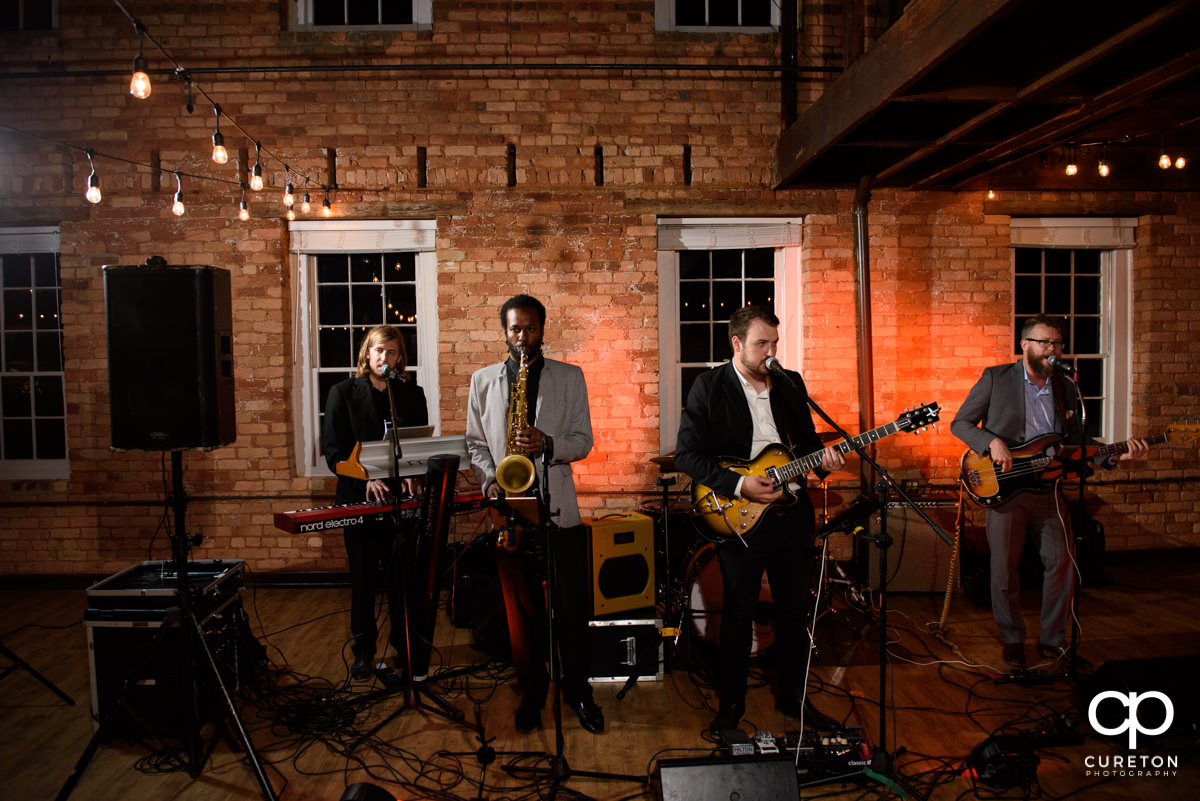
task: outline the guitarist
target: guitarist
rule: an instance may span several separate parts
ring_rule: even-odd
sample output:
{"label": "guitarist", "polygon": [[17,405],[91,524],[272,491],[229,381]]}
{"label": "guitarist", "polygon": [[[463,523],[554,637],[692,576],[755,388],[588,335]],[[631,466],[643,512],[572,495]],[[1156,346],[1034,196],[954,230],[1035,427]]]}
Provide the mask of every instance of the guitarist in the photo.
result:
{"label": "guitarist", "polygon": [[[1069,406],[1076,393],[1074,382],[1052,364],[1062,354],[1065,320],[1040,314],[1027,320],[1021,332],[1022,361],[986,368],[964,401],[951,425],[951,432],[981,456],[988,455],[1004,474],[1014,467],[1011,449],[1051,433],[1072,444],[1079,442],[1079,423]],[[1021,611],[1019,564],[1027,532],[1037,541],[1044,571],[1041,628],[1036,650],[1040,657],[1059,658],[1065,655],[1066,627],[1071,608],[1073,555],[1070,517],[1060,483],[1051,490],[1020,492],[1000,506],[987,508],[985,526],[990,553],[992,611],[1002,639],[1004,661],[1015,668],[1025,668],[1025,626]],[[1121,461],[1142,458],[1149,448],[1143,440],[1130,440],[1128,451],[1119,457]],[[1101,467],[1111,468],[1113,461],[1097,461]]]}
{"label": "guitarist", "polygon": [[[779,319],[769,308],[748,305],[734,312],[728,325],[734,355],[732,361],[701,374],[691,388],[678,435],[676,462],[679,469],[727,498],[739,497],[766,504],[781,500],[783,494],[765,475],[742,475],[719,464],[719,457],[752,458],[772,443],[784,443],[798,452],[813,453],[823,448],[811,419],[804,382],[798,373],[788,372],[794,387],[770,374],[764,363],[777,352]],[[809,704],[804,697],[807,658],[806,616],[810,599],[815,511],[802,486],[794,503],[768,507],[758,527],[744,539],[734,537],[716,544],[723,580],[723,599],[718,677],[719,710],[708,730],[714,734],[736,727],[744,714],[754,611],[766,569],[775,609],[775,638],[780,650],[781,679],[777,705],[782,713],[800,718],[817,728],[833,728],[832,722]],[[825,472],[843,467],[845,458],[831,447],[824,450],[821,467]]]}

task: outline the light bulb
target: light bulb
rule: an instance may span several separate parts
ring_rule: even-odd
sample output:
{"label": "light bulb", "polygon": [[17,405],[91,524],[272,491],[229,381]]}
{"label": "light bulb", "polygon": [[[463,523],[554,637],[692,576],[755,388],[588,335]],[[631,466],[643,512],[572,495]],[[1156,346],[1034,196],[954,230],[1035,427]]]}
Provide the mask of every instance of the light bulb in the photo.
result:
{"label": "light bulb", "polygon": [[311,212],[310,194],[306,191],[303,197],[301,208],[302,213],[307,214]]}
{"label": "light bulb", "polygon": [[290,208],[295,202],[293,183],[289,181],[286,186],[285,192],[282,199],[284,204]]}
{"label": "light bulb", "polygon": [[322,214],[325,216],[330,216],[332,212],[330,200],[326,197],[322,203]]}
{"label": "light bulb", "polygon": [[172,207],[172,212],[177,216],[183,216],[186,210],[182,198],[182,193],[180,191],[176,193],[174,203]]}
{"label": "light bulb", "polygon": [[228,162],[228,152],[224,144],[223,135],[218,131],[213,134],[212,139],[213,143],[212,160],[218,164],[224,164]]}
{"label": "light bulb", "polygon": [[1165,152],[1163,152],[1158,159],[1158,165],[1160,168],[1165,170],[1170,168],[1172,164],[1172,158]]}
{"label": "light bulb", "polygon": [[147,72],[147,62],[141,52],[135,58],[133,64],[133,73],[130,85],[130,94],[138,99],[146,99],[152,94],[152,87],[150,79]]}
{"label": "light bulb", "polygon": [[296,216],[294,208],[289,206],[286,212],[286,218],[290,221],[295,220]]}
{"label": "light bulb", "polygon": [[250,214],[246,202],[241,200],[238,216],[241,221],[246,221],[250,218]]}
{"label": "light bulb", "polygon": [[88,187],[84,197],[91,203],[95,204],[100,203],[102,196],[98,177],[93,170],[89,178]]}
{"label": "light bulb", "polygon": [[1107,161],[1102,159],[1098,165],[1098,174],[1102,177],[1108,177],[1110,173],[1110,169]]}
{"label": "light bulb", "polygon": [[990,199],[995,199],[996,195],[995,191],[993,189],[989,188],[987,192],[987,198]]}
{"label": "light bulb", "polygon": [[1177,169],[1183,169],[1186,165],[1186,161],[1185,156],[1181,155],[1176,158],[1174,165]]}
{"label": "light bulb", "polygon": [[1075,176],[1078,172],[1078,166],[1074,161],[1067,163],[1065,170],[1066,175],[1071,176]]}
{"label": "light bulb", "polygon": [[250,183],[250,188],[254,191],[261,191],[263,187],[262,171],[261,164],[256,163],[253,168]]}

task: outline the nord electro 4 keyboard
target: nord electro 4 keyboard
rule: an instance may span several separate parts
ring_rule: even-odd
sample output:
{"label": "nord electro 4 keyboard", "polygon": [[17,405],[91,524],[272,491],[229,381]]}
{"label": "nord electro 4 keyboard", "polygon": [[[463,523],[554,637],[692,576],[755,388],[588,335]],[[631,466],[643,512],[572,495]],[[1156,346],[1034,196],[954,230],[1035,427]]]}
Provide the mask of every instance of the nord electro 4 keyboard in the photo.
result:
{"label": "nord electro 4 keyboard", "polygon": [[[393,513],[402,518],[414,518],[420,515],[421,499],[414,497],[404,497],[395,501],[371,502],[330,506],[274,513],[274,526],[293,534],[314,532],[355,526]],[[465,513],[483,508],[486,504],[482,492],[457,493],[451,505],[451,513]]]}

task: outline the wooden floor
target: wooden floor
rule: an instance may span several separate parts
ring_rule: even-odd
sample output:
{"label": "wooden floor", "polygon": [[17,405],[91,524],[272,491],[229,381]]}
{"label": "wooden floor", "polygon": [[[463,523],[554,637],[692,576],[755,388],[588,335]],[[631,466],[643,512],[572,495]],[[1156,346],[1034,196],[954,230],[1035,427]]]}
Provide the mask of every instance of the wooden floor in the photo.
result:
{"label": "wooden floor", "polygon": [[[586,797],[607,801],[659,797],[643,780],[661,759],[710,756],[715,747],[702,733],[712,716],[713,694],[695,682],[687,650],[702,656],[706,643],[676,653],[663,681],[641,682],[619,701],[620,684],[598,683],[595,694],[607,717],[607,732],[597,736],[583,731],[572,714],[563,721],[563,749],[571,774],[556,787],[519,769],[547,766],[544,753],[557,750],[552,715],[545,714],[543,729],[527,736],[513,731],[515,692],[506,665],[488,662],[472,645],[471,629],[454,627],[446,614],[439,615],[435,663],[473,669],[433,686],[473,724],[478,721],[497,757],[484,771],[477,756],[481,743],[476,730],[423,710],[403,707],[403,695],[379,694],[379,684],[346,682],[347,589],[247,589],[242,603],[273,667],[242,681],[244,696],[258,688],[259,698],[241,702],[241,715],[273,793],[280,798],[337,801],[351,782],[373,781],[400,798],[499,799]],[[962,770],[968,755],[994,732],[1035,729],[1049,719],[1081,720],[1073,687],[1066,679],[1045,686],[993,682],[1002,662],[989,613],[961,598],[951,600],[944,629],[934,636],[929,626],[942,616],[942,599],[934,595],[891,596],[886,750],[896,754],[896,772],[919,798],[975,798],[971,779]],[[89,600],[83,590],[0,591],[0,641],[75,700],[70,707],[21,668],[0,679],[0,769],[7,799],[50,799],[60,793],[92,737],[87,639],[81,618]],[[1082,655],[1098,668],[1108,661],[1200,654],[1197,594],[1200,564],[1190,562],[1125,567],[1110,553],[1107,583],[1087,588],[1081,597]],[[194,778],[185,770],[162,772],[180,761],[117,737],[104,742],[85,764],[71,795],[79,799],[174,799],[212,801],[266,797],[251,763],[231,748],[238,736],[213,737],[212,753]],[[821,618],[818,638],[821,660],[813,669],[812,699],[821,710],[857,727],[870,745],[880,745],[878,621],[838,600],[839,614]],[[1192,741],[1168,736],[1139,751],[1179,756],[1174,776],[1087,776],[1084,759],[1128,754],[1125,743],[1095,738],[1086,722],[1077,729],[1089,735],[1084,745],[1041,747],[1037,778],[1047,798],[1075,792],[1087,799],[1195,798],[1200,774]],[[775,712],[769,686],[752,688],[742,729],[784,734],[797,723]],[[835,784],[802,789],[802,798],[895,798],[886,785],[860,779],[864,784]],[[629,775],[624,778],[591,778],[592,771]],[[1022,789],[1011,789],[1002,797],[1023,798]],[[1038,601],[1030,590],[1027,608]]]}

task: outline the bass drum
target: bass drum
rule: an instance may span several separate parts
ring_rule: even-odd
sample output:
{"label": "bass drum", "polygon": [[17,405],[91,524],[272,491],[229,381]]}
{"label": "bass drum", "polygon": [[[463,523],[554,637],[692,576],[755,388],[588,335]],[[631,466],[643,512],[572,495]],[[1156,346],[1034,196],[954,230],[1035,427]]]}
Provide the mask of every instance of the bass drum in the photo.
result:
{"label": "bass drum", "polygon": [[[720,645],[720,628],[723,603],[723,582],[715,544],[706,542],[690,556],[685,574],[690,580],[689,594],[692,628],[697,635],[715,645]],[[768,649],[774,642],[774,613],[772,597],[765,570],[753,619],[751,656],[756,656]]]}

